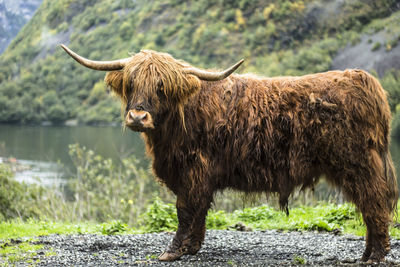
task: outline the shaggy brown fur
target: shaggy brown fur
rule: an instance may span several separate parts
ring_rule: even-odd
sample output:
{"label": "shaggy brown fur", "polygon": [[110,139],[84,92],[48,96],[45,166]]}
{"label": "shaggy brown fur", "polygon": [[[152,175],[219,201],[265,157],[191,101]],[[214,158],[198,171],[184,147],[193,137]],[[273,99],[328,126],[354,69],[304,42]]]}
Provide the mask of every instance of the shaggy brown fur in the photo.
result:
{"label": "shaggy brown fur", "polygon": [[195,76],[183,73],[183,68],[189,64],[173,59],[170,55],[149,51],[142,51],[132,57],[132,61],[123,70],[108,73],[105,80],[122,99],[128,110],[144,110],[150,113],[156,127],[143,133],[148,153],[153,159],[153,171],[164,184],[177,195],[177,206],[179,227],[172,243],[160,259],[165,260],[174,260],[185,254],[194,254],[199,250],[204,239],[206,214],[217,191],[230,188],[248,192],[278,193],[281,207],[287,209],[288,198],[297,187],[305,188],[315,185],[322,174],[334,185],[340,188],[362,213],[367,228],[366,247],[362,260],[382,261],[390,248],[388,228],[398,197],[396,178],[389,150],[389,137],[390,113],[385,92],[374,77],[362,70],[333,71],[297,77],[264,78],[251,75],[232,75],[222,81],[214,82],[201,81]]}

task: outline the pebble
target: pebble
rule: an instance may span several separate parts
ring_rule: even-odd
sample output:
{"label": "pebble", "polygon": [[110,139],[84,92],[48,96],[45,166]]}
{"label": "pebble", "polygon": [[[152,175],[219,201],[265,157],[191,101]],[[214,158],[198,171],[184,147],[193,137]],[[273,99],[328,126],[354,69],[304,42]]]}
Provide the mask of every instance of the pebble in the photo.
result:
{"label": "pebble", "polygon": [[[365,241],[361,238],[348,235],[341,235],[326,233],[302,232],[282,232],[274,230],[248,232],[244,231],[216,230],[208,230],[202,249],[195,255],[185,255],[180,260],[173,262],[159,262],[157,258],[171,241],[173,236],[168,233],[138,234],[130,235],[116,235],[112,236],[87,234],[81,235],[52,235],[38,237],[37,244],[44,244],[44,250],[37,253],[35,266],[176,266],[265,266],[298,265],[302,263],[306,265],[329,266],[364,266],[359,261],[365,246]],[[392,240],[392,250],[386,258],[387,261],[378,266],[400,266],[400,240]],[[15,265],[27,266],[27,263],[20,262]],[[53,253],[46,254],[46,250]]]}

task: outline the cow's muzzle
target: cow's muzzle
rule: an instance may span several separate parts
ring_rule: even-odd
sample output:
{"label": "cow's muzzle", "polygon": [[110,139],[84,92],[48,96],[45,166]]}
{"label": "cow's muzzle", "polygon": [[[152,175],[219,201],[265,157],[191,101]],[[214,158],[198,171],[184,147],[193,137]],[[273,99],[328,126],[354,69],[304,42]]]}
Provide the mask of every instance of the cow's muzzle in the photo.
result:
{"label": "cow's muzzle", "polygon": [[131,130],[136,131],[143,132],[147,130],[154,129],[154,125],[152,117],[150,113],[146,111],[140,111],[133,109],[128,111],[125,120],[125,125],[131,129]]}

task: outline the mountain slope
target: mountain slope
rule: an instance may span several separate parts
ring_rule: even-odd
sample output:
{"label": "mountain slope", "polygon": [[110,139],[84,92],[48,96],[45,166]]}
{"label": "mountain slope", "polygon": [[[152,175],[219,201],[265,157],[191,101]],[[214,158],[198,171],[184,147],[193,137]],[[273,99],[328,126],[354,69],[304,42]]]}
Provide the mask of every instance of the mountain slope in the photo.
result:
{"label": "mountain slope", "polygon": [[21,28],[33,15],[36,10],[39,6],[43,0],[0,0],[0,55],[12,40],[18,33]]}
{"label": "mountain slope", "polygon": [[[39,123],[46,121],[61,123],[70,119],[77,119],[82,123],[109,123],[119,121],[119,102],[108,96],[102,80],[105,73],[85,69],[72,60],[58,47],[58,43],[65,43],[82,55],[97,60],[107,60],[125,57],[131,52],[136,52],[142,49],[152,49],[171,53],[175,58],[179,58],[199,67],[224,68],[241,58],[246,58],[242,72],[248,71],[266,75],[297,75],[331,69],[333,59],[349,44],[355,45],[363,41],[364,36],[373,35],[378,28],[392,32],[381,44],[389,51],[395,48],[400,35],[398,30],[400,23],[399,2],[394,0],[368,1],[354,0],[350,1],[300,0],[271,1],[223,0],[187,2],[179,0],[159,1],[104,0],[94,1],[61,0],[57,1],[44,0],[31,21],[25,26],[0,58],[0,122]],[[400,78],[397,72],[390,72],[395,82],[388,84],[392,91],[399,90]],[[393,102],[393,109],[400,101]]]}

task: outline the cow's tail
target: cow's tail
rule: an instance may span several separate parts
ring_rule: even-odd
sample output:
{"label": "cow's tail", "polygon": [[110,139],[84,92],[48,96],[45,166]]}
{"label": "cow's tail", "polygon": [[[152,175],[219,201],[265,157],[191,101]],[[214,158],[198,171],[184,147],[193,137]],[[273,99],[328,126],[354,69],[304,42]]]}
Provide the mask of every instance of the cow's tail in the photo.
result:
{"label": "cow's tail", "polygon": [[382,161],[383,159],[384,165],[384,170],[385,172],[384,177],[386,180],[388,187],[389,191],[388,198],[388,204],[391,211],[395,216],[395,220],[399,219],[398,218],[397,210],[397,206],[399,194],[396,175],[394,165],[391,156],[390,151],[387,151],[383,156]]}

